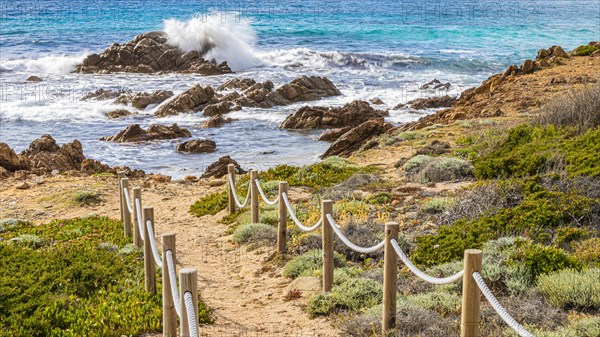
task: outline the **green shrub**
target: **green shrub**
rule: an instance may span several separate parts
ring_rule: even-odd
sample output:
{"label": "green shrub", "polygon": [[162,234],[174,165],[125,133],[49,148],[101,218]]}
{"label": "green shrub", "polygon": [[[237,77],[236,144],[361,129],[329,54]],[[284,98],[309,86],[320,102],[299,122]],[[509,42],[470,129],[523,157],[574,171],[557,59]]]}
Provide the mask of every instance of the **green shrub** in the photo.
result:
{"label": "green shrub", "polygon": [[[529,329],[536,337],[595,337],[600,336],[600,317],[591,317],[589,318],[582,318],[570,323],[568,326],[558,328],[554,331],[546,331],[538,329]],[[510,337],[519,337],[512,329],[508,328],[503,336]]]}
{"label": "green shrub", "polygon": [[261,223],[249,223],[238,226],[233,233],[233,240],[238,243],[246,243],[269,242],[275,242],[277,238],[277,230],[273,227],[269,225]]}
{"label": "green shrub", "polygon": [[393,195],[387,192],[379,192],[371,195],[365,200],[366,203],[371,204],[377,205],[388,204],[393,200]]}
{"label": "green shrub", "polygon": [[406,301],[419,308],[433,310],[444,316],[452,314],[459,314],[461,309],[461,297],[454,293],[439,291],[431,292],[407,296]]}
{"label": "green shrub", "polygon": [[463,219],[456,221],[453,225],[440,227],[437,234],[433,234],[417,237],[417,247],[412,256],[415,262],[429,266],[455,260],[461,258],[465,249],[476,248],[480,249],[485,242],[504,236],[524,236],[538,242],[551,243],[553,234],[558,228],[571,225],[575,219],[582,218],[589,214],[592,200],[578,195],[549,191],[539,185],[533,184],[527,187],[528,191],[519,205],[515,207],[502,209],[494,214],[488,215],[469,221]]}
{"label": "green shrub", "polygon": [[426,155],[418,155],[409,159],[402,167],[405,172],[413,173],[417,171],[422,168],[425,164],[433,160],[433,157]]}
{"label": "green shrub", "polygon": [[207,215],[214,215],[227,207],[228,203],[228,196],[226,190],[221,192],[215,192],[201,198],[192,205],[190,207],[190,213],[198,217],[201,217]]}
{"label": "green shrub", "polygon": [[30,234],[23,234],[18,237],[17,237],[15,242],[20,245],[22,245],[35,249],[42,247],[44,244],[44,240],[39,237],[38,235]]}
{"label": "green shrub", "polygon": [[333,304],[332,297],[330,293],[320,293],[309,298],[306,309],[308,314],[310,318],[315,318],[315,317],[329,314],[333,308]]}
{"label": "green shrub", "polygon": [[[283,276],[293,279],[306,274],[322,268],[322,251],[316,249],[307,252],[301,255],[296,257],[288,262],[285,266],[283,272]],[[345,264],[345,259],[340,253],[334,253],[334,263],[336,267],[343,267]]]}
{"label": "green shrub", "polygon": [[454,205],[455,201],[453,198],[445,198],[441,197],[439,198],[434,198],[425,202],[422,206],[422,211],[429,213],[438,213],[442,212],[453,205]]}
{"label": "green shrub", "polygon": [[399,134],[388,137],[384,141],[386,145],[390,146],[395,144],[401,142],[409,140],[415,140],[425,138],[426,136],[424,133],[416,131],[407,131],[399,133]]}
{"label": "green shrub", "polygon": [[575,251],[573,255],[584,262],[591,264],[594,264],[600,267],[600,238],[592,238],[575,244]]}
{"label": "green shrub", "polygon": [[599,49],[595,46],[585,45],[581,46],[580,46],[574,49],[571,53],[574,56],[588,56],[592,54],[594,52],[598,50]]}
{"label": "green shrub", "polygon": [[538,276],[565,269],[572,268],[579,270],[582,268],[581,262],[565,253],[563,250],[558,248],[545,246],[540,244],[532,244],[521,241],[518,248],[511,258],[515,261],[519,261],[524,267],[523,271],[526,277],[534,282]]}
{"label": "green shrub", "polygon": [[383,289],[381,284],[373,280],[365,278],[353,278],[344,282],[338,286],[334,286],[331,291],[331,297],[334,307],[338,308],[349,309],[355,311],[360,311],[381,303],[383,295]]}
{"label": "green shrub", "polygon": [[584,271],[580,271],[568,269],[541,276],[538,281],[538,288],[548,302],[555,306],[567,309],[575,308],[580,309],[592,309],[596,310],[600,309],[600,269],[592,269]]}
{"label": "green shrub", "polygon": [[84,190],[76,192],[73,196],[73,201],[78,204],[83,205],[89,205],[96,204],[102,201],[100,194],[96,191],[95,191]]}
{"label": "green shrub", "polygon": [[583,175],[594,177],[600,177],[600,160],[598,160],[598,153],[600,153],[600,129],[591,130],[580,136],[574,138],[565,143],[563,147],[566,152],[565,160],[567,172],[573,177]]}
{"label": "green shrub", "polygon": [[451,157],[438,157],[428,162],[423,166],[421,168],[421,177],[424,181],[431,182],[440,182],[466,178],[472,176],[473,168],[470,163],[462,159]]}

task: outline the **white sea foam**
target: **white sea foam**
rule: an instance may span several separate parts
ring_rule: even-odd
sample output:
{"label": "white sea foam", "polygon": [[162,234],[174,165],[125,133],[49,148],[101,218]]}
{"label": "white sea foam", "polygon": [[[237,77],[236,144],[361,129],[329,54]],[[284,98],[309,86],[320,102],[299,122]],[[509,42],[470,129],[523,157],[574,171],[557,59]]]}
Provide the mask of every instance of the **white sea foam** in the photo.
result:
{"label": "white sea foam", "polygon": [[51,55],[42,57],[35,59],[21,59],[4,61],[0,67],[2,72],[26,72],[37,75],[42,74],[67,74],[73,71],[75,67],[78,63],[81,63],[87,53],[82,53],[77,55]]}
{"label": "white sea foam", "polygon": [[169,35],[168,43],[185,51],[197,50],[208,60],[214,59],[218,62],[227,61],[233,70],[241,70],[260,65],[261,61],[255,56],[253,46],[256,40],[256,34],[249,21],[244,19],[240,20],[227,19],[223,21],[222,14],[214,12],[207,15],[197,16],[185,22],[174,19],[164,20],[164,32]]}

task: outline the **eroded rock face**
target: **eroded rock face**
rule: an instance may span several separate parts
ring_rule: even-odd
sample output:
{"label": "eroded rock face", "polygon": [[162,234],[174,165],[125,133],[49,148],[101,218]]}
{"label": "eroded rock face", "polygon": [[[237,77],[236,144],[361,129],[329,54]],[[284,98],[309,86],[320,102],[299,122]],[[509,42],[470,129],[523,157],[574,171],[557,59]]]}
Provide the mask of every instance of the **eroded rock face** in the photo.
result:
{"label": "eroded rock face", "polygon": [[336,140],[321,157],[323,159],[328,157],[337,155],[338,156],[348,157],[355,151],[359,149],[365,142],[374,137],[384,133],[393,127],[388,123],[384,122],[383,119],[371,119],[348,131]]}
{"label": "eroded rock face", "polygon": [[186,129],[180,128],[176,123],[171,126],[160,125],[154,124],[149,126],[147,130],[142,129],[139,124],[134,124],[128,126],[117,134],[112,136],[99,138],[101,139],[99,140],[119,143],[130,142],[139,142],[157,140],[162,140],[191,137],[191,133]]}
{"label": "eroded rock face", "polygon": [[446,107],[451,107],[452,103],[457,99],[448,95],[439,97],[419,98],[411,101],[405,104],[401,104],[397,105],[394,109],[399,109],[405,107],[409,107],[416,110],[420,110],[437,108]]}
{"label": "eroded rock face", "polygon": [[22,152],[20,156],[25,156],[29,158],[33,170],[38,169],[42,171],[49,172],[53,170],[63,171],[80,170],[82,162],[86,159],[83,153],[82,145],[78,140],[58,146],[53,138],[49,135],[44,135],[31,143],[28,149]]}
{"label": "eroded rock face", "polygon": [[224,124],[230,123],[234,121],[234,119],[230,118],[225,118],[221,115],[217,115],[212,117],[198,126],[200,128],[216,128],[220,127]]}
{"label": "eroded rock face", "polygon": [[130,103],[134,107],[138,109],[145,109],[148,105],[155,104],[159,104],[166,100],[174,95],[172,91],[163,90],[159,90],[151,93],[145,92],[133,94],[125,94],[121,95],[115,99],[115,103],[120,104],[124,104],[126,105]]}
{"label": "eroded rock face", "polygon": [[229,164],[234,164],[235,168],[235,174],[246,174],[248,171],[243,170],[241,166],[234,160],[229,156],[222,157],[216,162],[208,166],[208,167],[204,173],[200,178],[222,178],[228,174],[228,168],[227,170]]}
{"label": "eroded rock face", "polygon": [[193,140],[187,141],[176,146],[176,151],[186,153],[210,153],[216,151],[216,144],[214,141],[202,139],[203,140]]}
{"label": "eroded rock face", "polygon": [[91,100],[95,100],[97,101],[102,100],[115,99],[123,95],[132,94],[131,90],[111,90],[99,89],[94,92],[90,92],[85,95],[81,98],[82,101]]}
{"label": "eroded rock face", "polygon": [[304,107],[300,109],[295,113],[287,117],[279,127],[289,129],[306,129],[331,128],[354,127],[370,119],[382,119],[385,113],[371,107],[368,102],[356,100],[339,108],[313,107]]}
{"label": "eroded rock face", "polygon": [[231,90],[236,89],[244,91],[251,87],[257,83],[255,80],[247,78],[237,78],[229,80],[222,85],[217,88],[218,91]]}
{"label": "eroded rock face", "polygon": [[178,95],[174,99],[159,107],[155,114],[158,117],[162,117],[184,113],[197,112],[202,110],[206,106],[213,103],[217,103],[213,99],[215,94],[213,88],[209,86],[203,87],[199,85],[195,85],[195,86]]}
{"label": "eroded rock face", "polygon": [[107,117],[111,119],[121,118],[124,117],[128,116],[133,115],[133,113],[125,109],[120,109],[112,111],[111,111],[107,113],[106,114]]}
{"label": "eroded rock face", "polygon": [[321,141],[325,141],[332,142],[336,140],[351,129],[350,125],[347,127],[340,128],[328,130],[324,132],[319,136],[317,140]]}
{"label": "eroded rock face", "polygon": [[149,32],[137,36],[132,40],[122,45],[115,43],[100,54],[92,54],[86,57],[81,64],[76,67],[75,72],[84,73],[107,73],[120,72],[143,73],[166,72],[194,73],[204,75],[218,75],[232,72],[226,62],[217,65],[202,58],[198,51],[185,52],[168,44],[168,35],[162,32]]}
{"label": "eroded rock face", "polygon": [[31,164],[28,158],[24,156],[19,155],[5,143],[0,143],[0,166],[8,171],[13,172],[19,170],[27,170],[30,168]]}
{"label": "eroded rock face", "polygon": [[540,49],[536,57],[536,61],[538,61],[544,59],[549,59],[553,57],[565,58],[569,57],[562,47],[558,46],[554,45],[556,46],[552,46],[548,49]]}

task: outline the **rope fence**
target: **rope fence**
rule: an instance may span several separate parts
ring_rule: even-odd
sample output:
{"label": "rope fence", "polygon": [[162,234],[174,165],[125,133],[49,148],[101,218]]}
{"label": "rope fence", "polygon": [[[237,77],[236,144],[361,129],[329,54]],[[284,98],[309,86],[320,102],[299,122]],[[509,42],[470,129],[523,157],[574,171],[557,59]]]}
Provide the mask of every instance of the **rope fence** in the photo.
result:
{"label": "rope fence", "polygon": [[[198,337],[197,292],[197,269],[185,268],[179,271],[179,281],[176,276],[175,255],[175,233],[167,233],[162,235],[163,245],[162,258],[157,246],[154,230],[154,219],[153,208],[147,207],[142,209],[141,189],[133,189],[133,202],[132,204],[129,188],[129,180],[124,177],[124,173],[118,172],[118,181],[120,196],[120,203],[121,219],[124,225],[124,232],[126,236],[134,236],[134,242],[138,248],[143,248],[144,254],[144,277],[146,291],[156,293],[156,279],[155,266],[162,270],[166,264],[167,270],[163,270],[162,276],[163,286],[162,290],[163,306],[163,336],[168,337],[184,336],[189,337]],[[180,322],[180,334],[177,330],[177,321],[178,317]]]}
{"label": "rope fence", "polygon": [[258,222],[259,217],[258,194],[267,205],[279,205],[278,241],[278,251],[282,254],[286,254],[287,224],[288,214],[296,227],[303,231],[313,231],[321,227],[323,244],[323,292],[329,292],[333,284],[334,261],[333,242],[334,234],[349,248],[359,253],[368,254],[384,249],[384,276],[382,330],[384,334],[396,328],[396,298],[398,282],[398,259],[417,277],[426,282],[437,285],[444,285],[458,282],[462,280],[463,284],[461,314],[461,337],[479,337],[480,307],[481,293],[485,297],[501,318],[521,337],[535,337],[509,315],[498,301],[485,283],[480,273],[482,268],[482,251],[470,249],[465,251],[464,268],[456,274],[441,278],[431,276],[422,271],[411,262],[398,243],[399,224],[391,222],[385,225],[385,239],[372,247],[360,247],[347,238],[339,225],[335,221],[333,209],[333,202],[329,200],[322,200],[321,218],[317,223],[310,227],[303,224],[298,218],[288,197],[288,182],[280,182],[278,196],[273,200],[269,200],[258,179],[258,174],[254,169],[250,173],[250,178],[248,188],[248,194],[244,203],[240,203],[235,189],[235,169],[234,165],[228,165],[228,189],[229,199],[228,210],[231,215],[239,208],[244,208],[250,199],[252,222]]}

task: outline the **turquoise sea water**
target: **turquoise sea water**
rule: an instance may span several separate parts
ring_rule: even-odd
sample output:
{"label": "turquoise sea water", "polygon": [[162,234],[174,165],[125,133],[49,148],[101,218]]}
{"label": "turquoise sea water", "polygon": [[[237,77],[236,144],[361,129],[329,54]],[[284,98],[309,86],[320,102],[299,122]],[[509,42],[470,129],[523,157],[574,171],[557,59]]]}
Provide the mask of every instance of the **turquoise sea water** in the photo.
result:
{"label": "turquoise sea water", "polygon": [[[266,166],[284,162],[300,164],[317,160],[328,144],[313,140],[318,132],[301,133],[279,130],[276,125],[301,105],[266,110],[248,109],[233,114],[239,121],[218,130],[202,130],[192,128],[205,118],[199,115],[186,115],[160,120],[151,117],[153,106],[139,116],[117,121],[105,119],[104,113],[118,107],[109,102],[80,102],[80,96],[99,88],[127,88],[137,91],[168,89],[179,93],[195,83],[217,85],[232,77],[251,77],[261,81],[272,80],[277,86],[304,74],[327,76],[340,87],[344,95],[313,104],[340,105],[355,99],[381,98],[389,108],[418,96],[438,94],[417,90],[420,84],[436,78],[454,84],[448,93],[456,95],[509,65],[535,56],[537,50],[558,44],[568,49],[600,39],[600,0],[563,1],[401,1],[197,1],[4,1],[0,3],[0,76],[2,95],[0,110],[0,140],[19,150],[43,133],[50,133],[61,142],[80,139],[88,156],[113,164],[122,164],[179,176],[197,173],[221,155],[229,154],[247,165]],[[141,32],[164,30],[177,37],[180,43],[190,45],[209,38],[217,42],[216,59],[229,61],[237,74],[207,78],[190,75],[78,75],[69,72],[88,53],[101,51],[114,42],[123,43]],[[175,142],[128,145],[100,143],[98,137],[112,134],[133,122],[143,124],[176,122],[191,129],[194,135],[215,140],[219,149],[214,155],[184,156],[174,152]],[[391,111],[390,122],[399,123],[419,118],[401,111]],[[24,78],[35,74],[46,80],[38,84],[24,83]]]}

